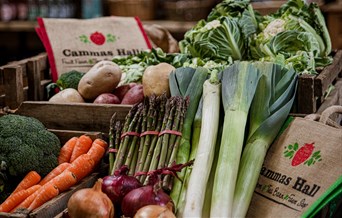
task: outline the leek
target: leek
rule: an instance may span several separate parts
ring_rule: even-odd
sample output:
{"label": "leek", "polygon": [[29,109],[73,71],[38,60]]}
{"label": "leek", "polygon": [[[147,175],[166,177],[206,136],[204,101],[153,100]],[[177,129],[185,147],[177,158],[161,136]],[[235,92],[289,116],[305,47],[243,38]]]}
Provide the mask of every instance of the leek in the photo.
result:
{"label": "leek", "polygon": [[286,119],[291,109],[295,97],[296,83],[296,75],[293,69],[288,70],[272,63],[263,62],[259,62],[254,64],[259,70],[262,75],[253,100],[250,111],[250,126],[248,139],[241,158],[239,172],[234,195],[232,217],[245,217],[253,194],[266,153],[270,145],[275,138]]}
{"label": "leek", "polygon": [[249,110],[260,76],[258,69],[253,66],[252,63],[243,61],[244,62],[237,62],[224,70],[222,77],[222,100],[225,114],[223,128],[218,160],[213,188],[210,216],[213,217],[231,217],[232,214],[233,198],[235,186],[239,165],[242,148],[244,141],[244,134]]}
{"label": "leek", "polygon": [[[194,119],[202,94],[203,88],[203,84],[207,78],[209,71],[207,68],[199,67],[195,69],[189,68],[178,68],[170,74],[169,79],[170,88],[172,96],[177,95],[188,97],[190,102],[185,115],[183,127],[182,132],[182,136],[176,159],[176,163],[185,163],[189,161],[190,154],[191,150],[191,144],[192,126]],[[175,179],[170,195],[175,205],[175,208],[177,211],[179,198],[183,184],[184,179],[186,170],[184,170],[177,174],[180,179]]]}
{"label": "leek", "polygon": [[[203,98],[203,94],[202,97],[199,103],[197,111],[195,115],[195,116],[192,127],[191,146],[191,151],[190,155],[189,160],[194,160],[196,157],[199,142],[201,129],[202,122],[202,118]],[[178,205],[180,205],[176,209],[177,212],[176,215],[181,218],[184,210],[186,198],[186,193],[188,188],[188,184],[192,170],[192,167],[187,167],[186,170],[182,186],[181,191],[179,195]]]}
{"label": "leek", "polygon": [[193,167],[191,172],[187,191],[186,189],[185,208],[183,213],[183,217],[202,217],[202,209],[205,197],[205,193],[210,172],[212,166],[219,124],[220,100],[220,93],[221,85],[216,72],[212,71],[210,79],[204,81],[203,88],[202,125],[198,146]]}

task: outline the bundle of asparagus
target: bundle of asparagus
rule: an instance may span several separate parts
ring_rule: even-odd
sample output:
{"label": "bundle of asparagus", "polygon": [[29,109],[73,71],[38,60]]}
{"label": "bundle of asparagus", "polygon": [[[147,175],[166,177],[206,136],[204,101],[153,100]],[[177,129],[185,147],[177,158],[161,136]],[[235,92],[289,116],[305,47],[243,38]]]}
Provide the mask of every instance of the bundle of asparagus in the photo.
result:
{"label": "bundle of asparagus", "polygon": [[[113,172],[126,164],[129,168],[129,175],[134,175],[140,172],[147,172],[165,167],[169,167],[175,164],[176,157],[180,141],[184,118],[188,105],[188,100],[180,96],[175,96],[168,98],[164,95],[159,96],[154,96],[146,97],[142,103],[134,105],[127,115],[124,122],[116,121],[114,115],[110,122],[109,140],[110,144],[109,163],[109,172],[112,176]],[[170,189],[171,181],[169,177],[165,177],[163,183],[164,187]],[[143,184],[147,183],[147,175],[141,175],[137,177]]]}

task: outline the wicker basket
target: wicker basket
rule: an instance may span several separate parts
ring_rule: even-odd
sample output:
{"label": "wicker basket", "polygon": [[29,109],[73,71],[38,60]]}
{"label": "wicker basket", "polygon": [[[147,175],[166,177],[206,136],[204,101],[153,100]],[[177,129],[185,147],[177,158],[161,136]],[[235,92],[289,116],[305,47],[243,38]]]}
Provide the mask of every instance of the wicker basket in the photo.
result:
{"label": "wicker basket", "polygon": [[110,15],[119,16],[126,16],[133,17],[137,16],[142,20],[151,20],[155,18],[156,4],[156,0],[108,0],[109,13]]}

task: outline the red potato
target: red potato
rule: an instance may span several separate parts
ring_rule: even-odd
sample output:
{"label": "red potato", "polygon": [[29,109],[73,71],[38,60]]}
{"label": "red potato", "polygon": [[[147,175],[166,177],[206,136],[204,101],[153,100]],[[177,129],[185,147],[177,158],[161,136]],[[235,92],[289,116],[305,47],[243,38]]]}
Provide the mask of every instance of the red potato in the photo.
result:
{"label": "red potato", "polygon": [[101,94],[95,99],[93,103],[98,104],[120,104],[121,102],[119,98],[115,95],[111,93],[105,93]]}
{"label": "red potato", "polygon": [[121,102],[123,98],[128,91],[129,90],[135,86],[137,84],[135,83],[130,83],[128,84],[122,85],[115,88],[115,89],[112,93],[117,96],[120,100]]}
{"label": "red potato", "polygon": [[143,86],[140,84],[138,84],[136,85],[130,89],[128,91],[123,98],[121,102],[121,104],[127,104],[131,105],[142,102],[144,98],[143,90]]}

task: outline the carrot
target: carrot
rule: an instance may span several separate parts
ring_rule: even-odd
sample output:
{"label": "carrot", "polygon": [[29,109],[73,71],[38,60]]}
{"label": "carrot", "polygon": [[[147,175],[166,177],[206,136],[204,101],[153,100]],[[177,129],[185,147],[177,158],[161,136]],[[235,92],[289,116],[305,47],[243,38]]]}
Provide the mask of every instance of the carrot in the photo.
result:
{"label": "carrot", "polygon": [[39,188],[30,195],[23,201],[13,209],[10,211],[13,212],[18,209],[21,208],[25,208],[27,209],[36,197],[38,195],[39,191],[40,190],[42,186],[40,185],[37,186],[41,186]]}
{"label": "carrot", "polygon": [[97,144],[101,146],[102,146],[106,151],[108,147],[108,143],[105,141],[101,139],[98,138],[94,140],[93,143],[93,144]]}
{"label": "carrot", "polygon": [[78,137],[72,137],[63,145],[60,151],[60,153],[58,157],[58,163],[60,164],[65,162],[69,162],[74,148],[76,143],[78,139]]}
{"label": "carrot", "polygon": [[101,159],[104,155],[106,151],[107,147],[107,143],[103,140],[99,139],[95,139],[91,147],[87,153],[94,161],[96,166],[100,161]]}
{"label": "carrot", "polygon": [[41,176],[35,171],[29,171],[25,176],[20,182],[12,193],[13,194],[17,192],[28,188],[39,183],[41,179]]}
{"label": "carrot", "polygon": [[66,170],[60,174],[49,181],[46,185],[48,184],[52,184],[56,186],[58,188],[59,192],[59,193],[63,192],[67,190],[71,187],[77,183],[77,179],[76,176],[70,171]]}
{"label": "carrot", "polygon": [[92,140],[89,136],[85,135],[81,135],[78,139],[73,150],[71,157],[69,162],[71,163],[78,157],[83,154],[87,153],[91,146],[93,141]]}
{"label": "carrot", "polygon": [[39,184],[42,185],[46,184],[49,181],[59,175],[67,168],[70,166],[70,163],[65,162],[61,164],[60,164],[56,167],[41,180]]}
{"label": "carrot", "polygon": [[80,156],[74,161],[71,164],[66,170],[71,172],[76,176],[77,180],[78,181],[79,181],[88,175],[92,172],[95,166],[95,163],[93,159],[87,154],[83,154]]}
{"label": "carrot", "polygon": [[38,193],[36,197],[27,209],[31,211],[39,207],[48,201],[55,197],[59,194],[59,190],[58,189],[55,185],[51,184],[46,184],[40,188]]}
{"label": "carrot", "polygon": [[9,212],[13,209],[23,201],[29,196],[41,187],[40,185],[34,185],[30,187],[31,188],[21,190],[9,196],[0,206],[0,212]]}

